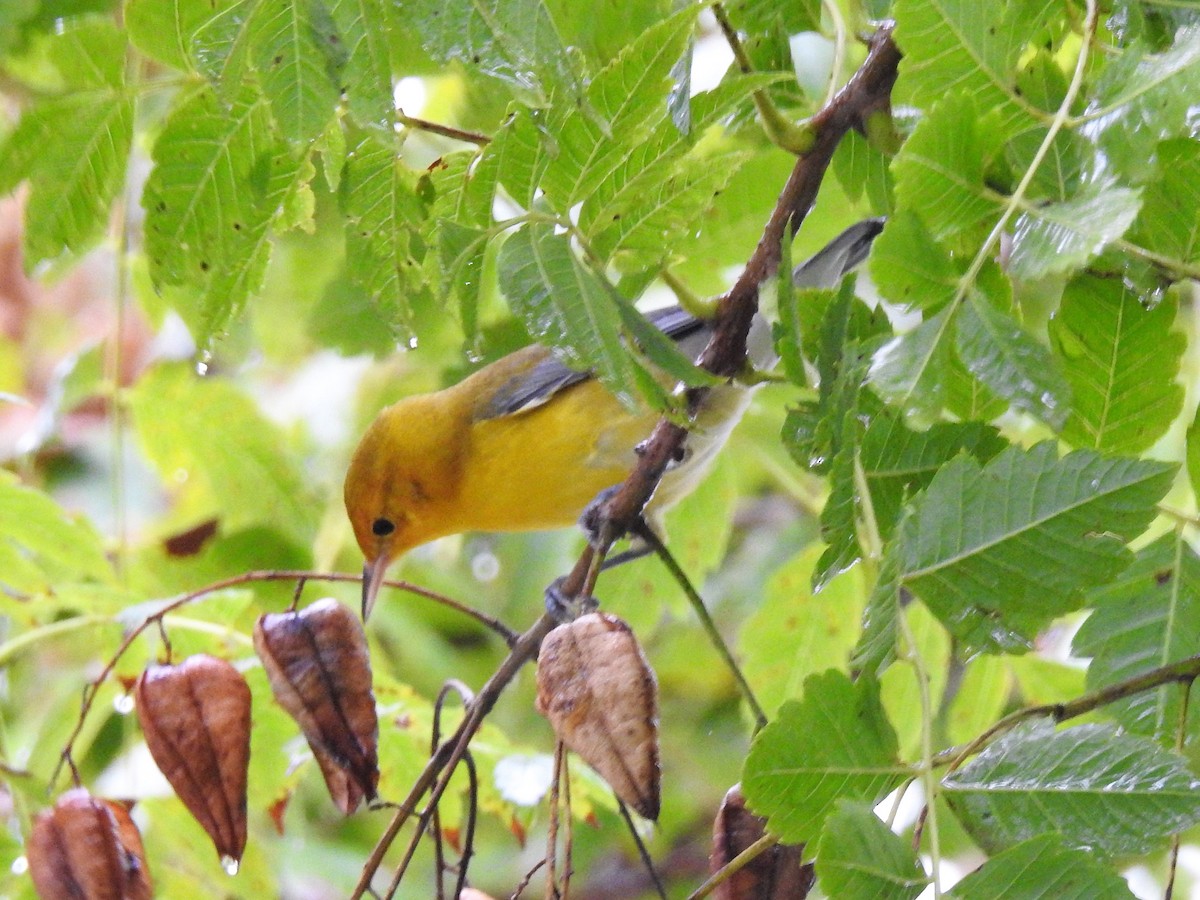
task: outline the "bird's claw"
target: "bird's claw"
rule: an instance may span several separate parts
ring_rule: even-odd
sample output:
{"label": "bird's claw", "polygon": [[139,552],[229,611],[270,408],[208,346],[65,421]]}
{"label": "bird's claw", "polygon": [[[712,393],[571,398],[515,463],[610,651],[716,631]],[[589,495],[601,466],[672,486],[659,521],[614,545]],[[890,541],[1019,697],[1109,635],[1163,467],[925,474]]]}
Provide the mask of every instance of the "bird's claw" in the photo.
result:
{"label": "bird's claw", "polygon": [[595,611],[599,606],[598,600],[593,595],[568,595],[561,589],[566,577],[560,577],[550,584],[545,591],[545,605],[547,613],[560,623],[567,623],[573,621],[581,616]]}

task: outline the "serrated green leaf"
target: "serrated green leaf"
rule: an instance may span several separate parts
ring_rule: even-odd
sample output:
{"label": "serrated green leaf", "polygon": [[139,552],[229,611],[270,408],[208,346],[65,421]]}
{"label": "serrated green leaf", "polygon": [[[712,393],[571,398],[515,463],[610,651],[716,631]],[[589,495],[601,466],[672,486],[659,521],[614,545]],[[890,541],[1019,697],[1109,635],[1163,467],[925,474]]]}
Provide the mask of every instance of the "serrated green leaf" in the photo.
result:
{"label": "serrated green leaf", "polygon": [[[1132,566],[1110,583],[1088,593],[1088,603],[1095,609],[1072,640],[1075,654],[1093,657],[1087,673],[1087,689],[1095,690],[1193,655],[1200,644],[1200,559],[1178,532],[1169,532],[1139,552]],[[1127,730],[1173,744],[1179,723],[1180,686],[1172,684],[1111,703],[1105,707]],[[1193,705],[1188,718],[1194,723],[1200,717]]]}
{"label": "serrated green leaf", "polygon": [[196,71],[196,65],[193,53],[193,39],[202,26],[210,22],[220,9],[228,7],[228,1],[217,4],[196,3],[192,0],[127,0],[124,10],[125,21],[130,40],[142,53],[168,66],[184,72]]}
{"label": "serrated green leaf", "polygon": [[926,107],[934,105],[951,90],[966,93],[980,110],[994,110],[997,122],[1004,134],[1014,134],[1037,118],[1040,111],[1026,97],[1015,90],[1018,62],[1023,52],[1059,10],[1054,0],[1024,0],[1001,4],[976,3],[971,0],[899,0],[894,12],[897,23],[895,38],[904,53],[896,89],[897,96]]}
{"label": "serrated green leaf", "polygon": [[553,136],[555,149],[543,174],[542,186],[547,196],[562,212],[587,197],[646,137],[657,122],[668,119],[667,98],[672,85],[671,71],[687,46],[694,23],[696,10],[690,7],[651,28],[594,78],[587,91],[583,105],[565,112],[565,117]]}
{"label": "serrated green leaf", "polygon": [[926,114],[893,162],[898,208],[916,213],[934,237],[940,239],[976,228],[999,217],[1001,199],[985,186],[985,163],[1001,149],[1001,137],[994,112],[983,115],[973,99],[955,92],[943,99]]}
{"label": "serrated green leaf", "polygon": [[956,307],[948,306],[913,329],[890,340],[874,353],[869,372],[869,383],[886,400],[920,419],[933,419],[941,410],[944,399],[946,372],[950,363],[954,332],[953,324]]}
{"label": "serrated green leaf", "polygon": [[1200,820],[1200,781],[1189,772],[1182,758],[1147,739],[1125,734],[1112,725],[1082,725],[1059,731],[1049,722],[1039,721],[1021,725],[995,742],[960,770],[942,779],[942,793],[973,838],[992,853],[1049,831],[1071,836],[1072,841],[1108,854],[1145,852]]}
{"label": "serrated green leaf", "polygon": [[957,298],[962,273],[945,250],[935,241],[919,218],[910,211],[901,211],[889,218],[881,234],[876,238],[870,260],[871,276],[883,297],[905,307],[937,311]]}
{"label": "serrated green leaf", "polygon": [[609,216],[609,224],[596,234],[593,246],[603,259],[619,253],[621,267],[634,270],[659,266],[666,260],[680,233],[692,230],[749,156],[742,153],[732,153],[714,157],[686,156],[673,166],[668,175],[649,169],[629,183],[629,193],[620,198],[626,202]]}
{"label": "serrated green leaf", "polygon": [[1032,280],[1080,268],[1128,230],[1137,217],[1141,202],[1140,191],[1107,181],[1090,183],[1069,200],[1041,205],[1021,214],[1014,223],[1009,268],[1014,277]]}
{"label": "serrated green leaf", "polygon": [[104,91],[72,94],[40,102],[26,110],[16,128],[0,148],[0,193],[10,192],[22,179],[29,178],[32,188],[25,214],[25,265],[30,266],[69,253],[82,254],[102,235],[108,224],[112,203],[125,182],[126,167],[133,138],[134,102],[130,94]]}
{"label": "serrated green leaf", "polygon": [[174,285],[200,286],[195,311],[181,310],[201,341],[223,328],[242,303],[261,286],[269,251],[270,226],[301,178],[302,167],[274,137],[264,100],[248,90],[240,93],[231,107],[223,105],[211,88],[198,91],[174,109],[153,148],[155,164],[141,199],[146,212],[146,248],[151,277],[158,288]]}
{"label": "serrated green leaf", "polygon": [[544,111],[519,107],[510,111],[504,123],[483,151],[479,167],[489,166],[497,173],[497,177],[513,200],[524,209],[531,208],[544,171],[550,160],[549,146],[553,146],[553,139],[549,136]]}
{"label": "serrated green leaf", "polygon": [[768,830],[789,844],[814,840],[839,799],[876,803],[903,778],[906,769],[897,762],[896,737],[880,704],[878,683],[871,677],[860,677],[856,683],[835,669],[806,678],[802,700],[785,702],[774,719],[755,736],[742,776],[743,792],[752,811],[768,819]]}
{"label": "serrated green leaf", "polygon": [[346,247],[347,274],[375,299],[396,335],[402,336],[410,327],[411,301],[423,288],[422,263],[427,252],[421,230],[425,227],[427,213],[424,202],[417,193],[417,175],[399,160],[388,145],[372,136],[364,136],[349,153],[342,186],[347,216]]}
{"label": "serrated green leaf", "polygon": [[[1033,200],[1065,201],[1079,192],[1086,174],[1094,170],[1095,145],[1076,129],[1064,128],[1057,131],[1025,190],[1024,197]],[[1060,62],[1051,49],[1043,47],[1038,49],[1019,71],[1016,88],[1028,102],[1043,110],[1059,109],[1068,91],[1067,77]],[[1021,132],[1008,142],[1005,151],[1009,165],[1015,173],[1026,174],[1049,136],[1049,125],[1038,124]]]}
{"label": "serrated green leaf", "polygon": [[207,77],[224,101],[236,95],[250,74],[252,45],[251,32],[248,25],[262,0],[224,0],[199,27],[192,36],[192,45],[197,67]]}
{"label": "serrated green leaf", "polygon": [[388,15],[382,0],[332,0],[329,5],[329,12],[345,45],[344,67],[341,73],[341,81],[351,114],[363,125],[388,126],[395,118],[389,43]]}
{"label": "serrated green leaf", "polygon": [[902,900],[917,897],[929,880],[909,843],[886,826],[868,805],[846,801],[840,801],[826,820],[816,852],[816,871],[823,893],[841,900]]}
{"label": "serrated green leaf", "polygon": [[1135,897],[1122,877],[1086,850],[1065,847],[1064,837],[1056,834],[1046,834],[1029,839],[989,859],[978,869],[968,875],[943,896],[957,900],[1131,900]]}
{"label": "serrated green leaf", "polygon": [[1148,449],[1164,434],[1183,406],[1184,389],[1176,383],[1186,342],[1184,334],[1173,330],[1178,301],[1170,294],[1148,309],[1121,279],[1083,275],[1067,285],[1058,311],[1050,324],[1050,336],[1055,355],[1071,387],[1072,407],[1061,437],[1076,446],[1132,455]]}
{"label": "serrated green leaf", "polygon": [[973,291],[957,316],[957,352],[969,372],[1017,410],[1029,413],[1054,428],[1061,428],[1069,412],[1070,387],[1047,347],[1034,338],[1011,317],[996,307],[992,301]]}
{"label": "serrated green leaf", "polygon": [[818,551],[815,547],[803,551],[774,572],[765,587],[761,604],[744,624],[738,641],[743,671],[768,715],[773,714],[785,700],[800,698],[803,682],[810,676],[830,668],[844,670],[860,629],[859,621],[864,601],[862,575],[856,570],[832,579],[814,594],[810,586]]}
{"label": "serrated green leaf", "polygon": [[1099,137],[1105,156],[1136,183],[1145,179],[1152,170],[1146,165],[1160,139],[1191,136],[1190,111],[1192,100],[1200,91],[1200,25],[1192,23],[1176,31],[1172,46],[1160,52],[1142,42],[1134,42],[1118,59],[1107,65],[1095,88],[1098,109],[1093,111],[1103,124]]}
{"label": "serrated green leaf", "polygon": [[466,67],[502,81],[529,95],[537,105],[544,105],[554,90],[554,82],[569,74],[566,65],[567,54],[551,17],[541,0],[418,0],[408,4],[406,12],[410,24],[421,37],[425,51],[443,62],[457,61]]}
{"label": "serrated green leaf", "polygon": [[1027,450],[1012,446],[982,467],[971,458],[959,457],[940,469],[897,530],[895,551],[899,580],[925,602],[951,632],[973,647],[988,650],[1023,650],[1051,619],[1079,606],[1081,589],[1104,583],[1128,565],[1130,554],[1125,544],[1143,531],[1156,514],[1156,504],[1170,485],[1175,467],[1163,463],[1104,456],[1088,451],[1076,451],[1058,460],[1053,443],[1046,441]]}
{"label": "serrated green leaf", "polygon": [[261,0],[246,25],[252,58],[274,118],[287,139],[299,145],[310,142],[320,135],[333,115],[340,96],[340,72],[345,63],[345,51],[329,11],[318,0],[291,0],[282,4]]}
{"label": "serrated green leaf", "polygon": [[1200,217],[1191,214],[1200,207],[1200,142],[1187,139],[1174,139],[1158,144],[1156,177],[1144,187],[1142,206],[1130,236],[1135,243],[1164,257],[1187,263],[1200,260]]}
{"label": "serrated green leaf", "polygon": [[940,467],[962,452],[967,452],[981,462],[987,462],[1007,445],[995,429],[978,423],[953,424],[940,423],[923,432],[908,428],[894,416],[881,414],[873,418],[857,444],[841,451],[856,457],[859,474],[856,479],[852,465],[849,469],[835,465],[830,478],[830,495],[822,515],[822,537],[829,546],[814,576],[819,584],[830,574],[845,568],[859,557],[856,523],[865,513],[866,498],[861,496],[856,480],[860,479],[869,494],[871,518],[880,537],[886,540],[890,538],[900,517],[902,503],[928,485]]}
{"label": "serrated green leaf", "polygon": [[851,663],[856,672],[864,672],[874,677],[882,676],[894,660],[899,633],[899,617],[902,613],[901,606],[903,590],[900,581],[896,549],[897,542],[888,545],[879,570],[879,576],[864,609],[862,634],[851,655]]}
{"label": "serrated green leaf", "polygon": [[49,496],[32,488],[21,485],[13,475],[0,472],[0,507],[5,511],[0,520],[0,583],[4,591],[29,597],[51,591],[55,583],[65,578],[111,583],[113,574],[100,537],[86,521],[72,517]]}
{"label": "serrated green leaf", "polygon": [[51,89],[67,91],[118,91],[125,85],[126,37],[114,21],[105,17],[87,16],[63,17],[58,19],[52,32],[46,36],[41,47],[45,60],[59,77]]}
{"label": "serrated green leaf", "polygon": [[967,663],[946,718],[946,736],[951,743],[958,744],[974,740],[1000,717],[1010,697],[1014,683],[1007,660],[1003,657],[992,655],[978,655]]}
{"label": "serrated green leaf", "polygon": [[498,262],[500,285],[511,307],[534,337],[552,335],[572,368],[591,369],[625,403],[634,404],[632,358],[621,338],[621,326],[614,290],[574,255],[566,235],[556,235],[550,226],[529,225],[508,238],[501,250]]}
{"label": "serrated green leaf", "polygon": [[279,431],[261,415],[253,400],[222,379],[200,379],[184,364],[159,366],[142,376],[131,393],[130,402],[135,429],[144,451],[161,475],[189,495],[188,506],[197,518],[218,516],[223,529],[235,530],[256,525],[265,525],[304,547],[312,543],[319,509],[295,460],[282,449],[288,445]]}

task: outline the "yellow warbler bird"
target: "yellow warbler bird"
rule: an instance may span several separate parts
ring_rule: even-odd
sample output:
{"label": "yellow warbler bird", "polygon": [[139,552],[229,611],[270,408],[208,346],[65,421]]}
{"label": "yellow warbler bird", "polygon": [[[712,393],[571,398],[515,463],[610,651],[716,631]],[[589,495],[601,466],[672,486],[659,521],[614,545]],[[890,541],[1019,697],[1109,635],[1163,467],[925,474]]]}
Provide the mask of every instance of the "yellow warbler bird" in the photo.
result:
{"label": "yellow warbler bird", "polygon": [[[344,499],[355,536],[366,559],[363,576],[363,618],[368,617],[388,566],[404,552],[439,537],[471,531],[514,531],[558,528],[572,525],[598,493],[624,480],[636,461],[634,447],[651,432],[660,414],[650,409],[629,410],[589,373],[570,370],[542,345],[531,345],[490,364],[455,385],[433,393],[406,398],[379,412],[355,451],[345,480]],[[750,389],[729,383],[710,390],[689,434],[687,458],[667,472],[651,502],[650,513],[659,513],[694,487],[749,403]],[[850,227],[794,272],[794,283],[807,287],[831,287],[865,256],[883,224],[874,218]],[[675,307],[648,313],[648,319],[695,359],[711,334],[709,324]]]}

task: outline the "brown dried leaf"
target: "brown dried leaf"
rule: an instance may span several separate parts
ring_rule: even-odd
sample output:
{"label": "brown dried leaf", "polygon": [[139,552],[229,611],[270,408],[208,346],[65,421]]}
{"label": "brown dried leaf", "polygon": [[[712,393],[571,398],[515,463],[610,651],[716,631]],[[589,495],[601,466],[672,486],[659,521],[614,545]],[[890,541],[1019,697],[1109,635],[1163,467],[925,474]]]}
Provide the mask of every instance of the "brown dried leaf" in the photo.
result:
{"label": "brown dried leaf", "polygon": [[379,776],[377,755],[378,725],[366,639],[359,619],[337,601],[327,597],[298,612],[264,615],[257,622],[254,634],[255,649],[262,661],[277,701],[299,724],[321,768],[335,804],[348,815],[364,798],[374,799]]}
{"label": "brown dried leaf", "polygon": [[153,890],[140,835],[124,806],[94,797],[80,787],[62,794],[54,808],[37,815],[25,850],[37,895],[44,900],[76,900],[83,897],[93,900],[152,900]]}
{"label": "brown dried leaf", "polygon": [[656,680],[630,628],[616,616],[594,612],[554,629],[544,640],[539,652],[537,710],[548,718],[560,740],[592,766],[614,790],[618,797],[644,817],[656,820],[660,806],[660,778]]}
{"label": "brown dried leaf", "polygon": [[350,815],[360,806],[364,798],[364,791],[357,781],[353,779],[348,771],[337,764],[331,756],[322,749],[310,743],[310,748],[324,778],[328,792],[336,807],[345,815]]}
{"label": "brown dried leaf", "polygon": [[[816,881],[813,866],[802,862],[803,845],[787,845],[775,844],[715,888],[712,895],[715,900],[804,900]],[[713,850],[710,859],[710,873],[715,873],[764,836],[766,822],[747,809],[739,785],[735,785],[727,793],[714,821]]]}
{"label": "brown dried leaf", "polygon": [[134,694],[143,731],[151,755],[188,810],[210,836],[223,862],[240,860],[247,840],[247,777],[250,748],[251,693],[243,676],[227,661],[203,654],[192,656],[179,665],[159,665],[148,668],[138,680]]}

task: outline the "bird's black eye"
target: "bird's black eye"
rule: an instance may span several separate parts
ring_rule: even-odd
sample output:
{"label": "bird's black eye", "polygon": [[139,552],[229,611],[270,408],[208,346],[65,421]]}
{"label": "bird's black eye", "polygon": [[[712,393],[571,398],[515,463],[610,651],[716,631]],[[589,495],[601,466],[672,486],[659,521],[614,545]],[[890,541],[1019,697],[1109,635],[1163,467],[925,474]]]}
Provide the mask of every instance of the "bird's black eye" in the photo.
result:
{"label": "bird's black eye", "polygon": [[382,537],[390,535],[395,529],[395,523],[389,519],[380,517],[376,519],[372,524],[372,531],[374,535]]}

